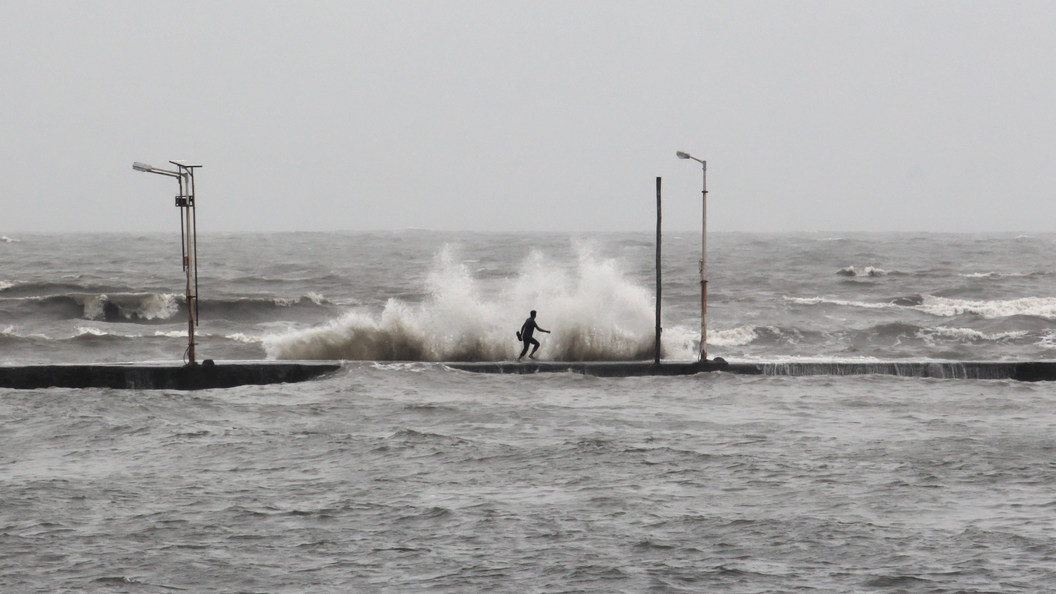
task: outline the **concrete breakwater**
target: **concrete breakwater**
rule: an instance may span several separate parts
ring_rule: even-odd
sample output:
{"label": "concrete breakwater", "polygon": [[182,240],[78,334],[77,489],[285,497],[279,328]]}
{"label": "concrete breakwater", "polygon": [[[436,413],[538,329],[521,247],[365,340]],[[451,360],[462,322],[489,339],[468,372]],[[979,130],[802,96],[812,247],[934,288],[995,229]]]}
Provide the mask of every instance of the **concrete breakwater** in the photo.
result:
{"label": "concrete breakwater", "polygon": [[[703,362],[565,362],[543,361],[515,362],[447,362],[444,366],[461,371],[491,374],[575,373],[600,377],[685,376],[702,373],[721,372],[745,375],[784,376],[816,376],[887,375],[918,378],[1041,381],[1056,381],[1056,361],[997,362],[921,361],[830,362],[822,361],[796,362],[731,362],[716,359]],[[340,361],[298,362],[224,362],[211,365],[188,366],[162,363],[71,365],[0,366],[0,388],[33,389],[52,387],[135,389],[173,389],[188,390],[307,381],[340,369]]]}
{"label": "concrete breakwater", "polygon": [[1056,361],[999,362],[924,361],[829,362],[825,361],[793,362],[729,362],[716,359],[703,362],[662,362],[658,364],[652,361],[630,362],[534,362],[448,363],[451,368],[478,373],[523,374],[554,372],[567,372],[606,377],[621,377],[655,375],[676,376],[718,371],[737,374],[778,376],[853,375],[891,375],[903,377],[954,379],[1009,379],[1023,381],[1056,381]]}
{"label": "concrete breakwater", "polygon": [[0,388],[31,389],[54,387],[79,388],[151,389],[171,389],[188,390],[232,387],[236,386],[299,382],[311,379],[340,368],[339,362],[221,362],[212,364],[190,366],[178,364],[151,364],[147,363],[123,364],[0,366]]}

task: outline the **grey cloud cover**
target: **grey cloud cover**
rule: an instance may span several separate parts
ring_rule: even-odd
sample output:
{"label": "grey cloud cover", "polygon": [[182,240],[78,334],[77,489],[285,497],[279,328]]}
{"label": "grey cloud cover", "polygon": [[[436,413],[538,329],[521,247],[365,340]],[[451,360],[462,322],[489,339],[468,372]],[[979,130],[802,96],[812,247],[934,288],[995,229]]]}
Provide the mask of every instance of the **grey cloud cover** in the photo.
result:
{"label": "grey cloud cover", "polygon": [[699,223],[700,168],[673,155],[681,149],[708,160],[710,231],[908,230],[945,231],[1045,231],[1053,228],[1056,142],[1055,3],[1022,1],[584,2],[387,1],[248,2],[6,1],[0,26],[0,67],[5,83],[0,105],[0,232],[59,231],[170,231],[176,226],[172,181],[131,171],[131,163],[188,159],[205,164],[198,176],[200,229],[253,231],[429,228],[449,230],[558,231],[651,230],[655,176],[664,178],[665,228],[691,230]]}

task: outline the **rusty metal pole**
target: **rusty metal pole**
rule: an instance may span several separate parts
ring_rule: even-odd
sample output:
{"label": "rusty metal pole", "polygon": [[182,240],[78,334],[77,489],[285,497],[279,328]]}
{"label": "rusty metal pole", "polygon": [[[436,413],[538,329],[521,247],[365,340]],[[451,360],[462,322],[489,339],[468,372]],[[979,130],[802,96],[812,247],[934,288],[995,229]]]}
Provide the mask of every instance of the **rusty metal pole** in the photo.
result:
{"label": "rusty metal pole", "polygon": [[195,342],[195,328],[197,324],[198,304],[198,297],[196,227],[194,169],[201,166],[188,164],[181,161],[169,161],[178,167],[180,174],[180,195],[177,199],[177,205],[183,209],[183,216],[182,223],[186,231],[183,238],[184,243],[183,248],[184,255],[183,264],[186,275],[186,299],[188,310],[188,346],[187,351],[188,365],[196,365]]}
{"label": "rusty metal pole", "polygon": [[706,321],[707,317],[707,216],[707,201],[706,176],[707,172],[706,161],[700,161],[702,165],[703,178],[702,201],[702,252],[700,264],[701,282],[701,331],[699,360],[704,363],[707,359],[707,325]]}

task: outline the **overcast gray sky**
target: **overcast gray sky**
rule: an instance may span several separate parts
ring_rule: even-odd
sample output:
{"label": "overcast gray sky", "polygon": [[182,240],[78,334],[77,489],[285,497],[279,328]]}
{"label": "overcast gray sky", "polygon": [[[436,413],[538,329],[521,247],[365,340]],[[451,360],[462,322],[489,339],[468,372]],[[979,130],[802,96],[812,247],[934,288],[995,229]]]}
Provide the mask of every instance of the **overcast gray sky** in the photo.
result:
{"label": "overcast gray sky", "polygon": [[264,1],[5,0],[0,21],[0,231],[175,231],[175,180],[132,171],[133,160],[162,165],[172,158],[204,163],[197,176],[199,231],[361,230],[419,228],[450,230],[593,231],[653,229],[656,176],[663,177],[666,230],[700,228],[700,165],[674,158],[678,149],[708,160],[709,231],[1052,231],[1056,207],[1056,1],[643,1]]}

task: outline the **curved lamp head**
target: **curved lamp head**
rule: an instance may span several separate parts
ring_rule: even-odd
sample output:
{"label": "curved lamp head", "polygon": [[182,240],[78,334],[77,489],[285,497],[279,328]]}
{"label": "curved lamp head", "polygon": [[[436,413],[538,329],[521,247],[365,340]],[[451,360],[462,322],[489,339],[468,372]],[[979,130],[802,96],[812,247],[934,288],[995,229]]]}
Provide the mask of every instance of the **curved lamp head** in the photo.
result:
{"label": "curved lamp head", "polygon": [[174,177],[180,177],[180,172],[157,168],[151,165],[139,162],[134,162],[132,168],[137,171],[152,173]]}
{"label": "curved lamp head", "polygon": [[697,158],[683,151],[677,151],[676,156],[680,159],[687,159],[695,161],[704,165],[705,161]]}

